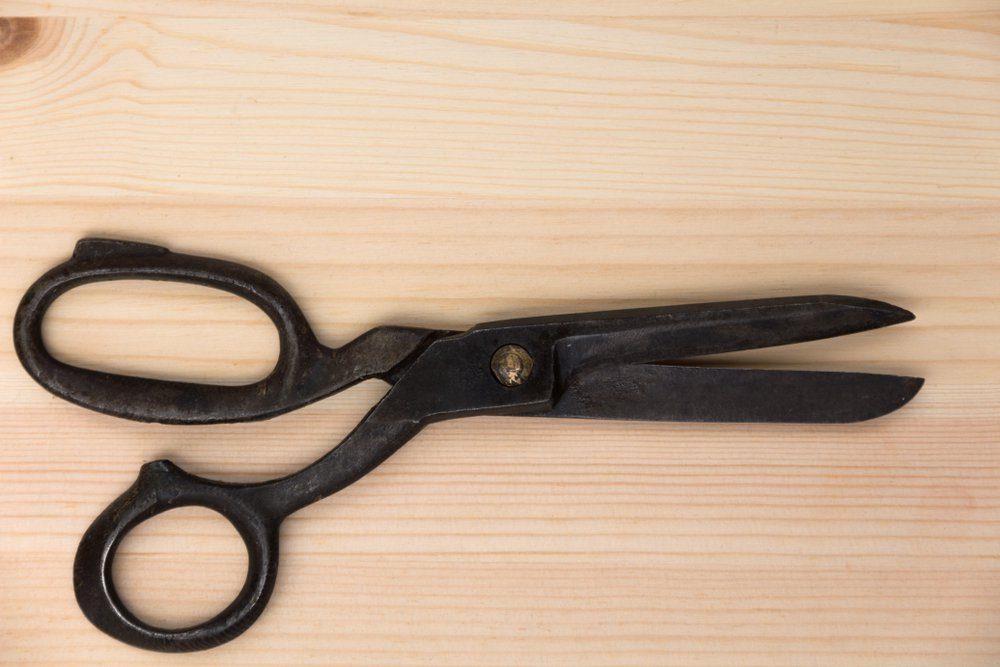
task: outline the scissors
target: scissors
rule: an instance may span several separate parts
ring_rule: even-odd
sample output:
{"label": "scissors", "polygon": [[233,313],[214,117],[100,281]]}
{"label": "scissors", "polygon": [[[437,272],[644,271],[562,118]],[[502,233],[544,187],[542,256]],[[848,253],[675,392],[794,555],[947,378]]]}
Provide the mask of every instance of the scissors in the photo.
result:
{"label": "scissors", "polygon": [[[28,289],[16,313],[13,336],[17,353],[28,374],[54,395],[105,414],[141,421],[183,425],[264,420],[313,403],[365,379],[379,378],[392,387],[335,449],[296,473],[261,483],[229,484],[189,474],[166,459],[143,464],[136,481],[98,516],[82,538],[74,563],[74,590],[81,610],[96,627],[121,641],[146,649],[173,652],[207,649],[230,641],[245,631],[261,614],[276,584],[280,525],[289,514],[351,485],[379,465],[429,423],[462,417],[491,415],[669,421],[838,423],[865,420],[891,412],[908,402],[922,386],[922,378],[862,373],[764,370],[680,365],[675,362],[702,355],[783,345],[844,335],[910,321],[911,312],[879,301],[846,296],[805,296],[622,310],[510,320],[479,324],[464,332],[393,326],[378,326],[338,349],[321,345],[295,301],[276,281],[254,269],[229,261],[176,253],[161,246],[91,237],[78,242],[71,259],[47,272]],[[218,288],[249,300],[270,317],[279,332],[279,356],[273,371],[259,382],[240,386],[222,386],[119,375],[69,365],[53,358],[44,346],[40,327],[45,311],[60,294],[87,282],[126,279],[170,280]],[[250,563],[242,590],[224,610],[203,623],[180,629],[160,629],[141,620],[122,603],[111,576],[111,564],[122,538],[139,523],[175,507],[203,506],[226,516],[244,540]]]}

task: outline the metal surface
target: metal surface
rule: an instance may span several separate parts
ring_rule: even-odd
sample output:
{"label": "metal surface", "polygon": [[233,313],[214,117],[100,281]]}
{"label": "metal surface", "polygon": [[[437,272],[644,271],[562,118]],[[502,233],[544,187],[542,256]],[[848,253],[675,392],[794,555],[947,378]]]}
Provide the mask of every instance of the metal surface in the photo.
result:
{"label": "metal surface", "polygon": [[[193,476],[166,460],[144,464],[135,483],[97,518],[81,540],[74,567],[74,584],[79,607],[99,629],[134,646],[163,651],[188,651],[215,647],[241,634],[261,614],[276,581],[279,527],[286,516],[355,482],[386,459],[425,426],[435,421],[484,414],[648,420],[846,422],[868,419],[896,409],[912,398],[923,383],[919,378],[849,373],[787,372],[657,365],[652,362],[821,339],[882,327],[912,319],[910,312],[881,302],[842,296],[810,296],[616,311],[492,322],[461,332],[394,327],[377,327],[337,350],[319,343],[293,298],[273,280],[258,271],[231,262],[173,253],[159,246],[100,239],[80,240],[72,259],[44,274],[26,293],[15,316],[14,341],[19,358],[32,377],[55,395],[94,410],[130,419],[171,423],[215,423],[265,419],[303,406],[371,377],[394,385],[340,444],[315,463],[287,477],[256,484],[228,484]],[[41,337],[41,320],[54,299],[72,287],[95,281],[138,278],[190,282],[230,291],[258,305],[277,326],[280,342],[279,358],[270,375],[256,383],[236,387],[165,381],[111,374],[67,365],[48,354]],[[204,623],[175,631],[154,627],[137,618],[122,604],[111,577],[111,563],[122,538],[137,524],[167,510],[194,504],[218,511],[235,526],[249,550],[249,568],[243,589],[226,609]]]}

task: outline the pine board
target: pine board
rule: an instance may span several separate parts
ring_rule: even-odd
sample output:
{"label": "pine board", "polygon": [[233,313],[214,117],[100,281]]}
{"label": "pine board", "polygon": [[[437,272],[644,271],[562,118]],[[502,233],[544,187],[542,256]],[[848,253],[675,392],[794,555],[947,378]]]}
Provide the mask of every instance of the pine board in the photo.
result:
{"label": "pine board", "polygon": [[[380,322],[457,329],[485,320],[555,312],[813,293],[842,293],[883,299],[915,311],[917,321],[886,330],[715,360],[754,366],[882,371],[926,376],[928,384],[910,406],[878,421],[842,426],[638,424],[482,417],[432,426],[361,483],[290,518],[283,529],[280,583],[267,611],[245,636],[221,648],[181,658],[138,651],[110,640],[87,624],[72,598],[71,565],[78,539],[93,517],[130,483],[142,462],[166,456],[194,473],[240,482],[292,473],[335,445],[385,389],[374,381],[284,417],[258,424],[184,428],[130,423],[86,411],[47,395],[19,367],[8,335],[0,339],[0,661],[11,664],[767,665],[992,666],[1000,662],[1000,86],[1000,13],[992,2],[848,2],[384,3],[104,2],[4,2],[0,12],[24,16],[0,43],[0,318],[7,331],[24,288],[89,234],[130,238],[249,263],[279,279],[300,302],[323,341],[338,345]],[[276,356],[276,337],[261,312],[231,296],[180,285],[121,283],[82,287],[57,301],[46,321],[46,339],[62,358],[121,372],[236,383],[262,376]],[[221,607],[240,586],[245,558],[235,532],[211,513],[184,509],[145,524],[126,542],[117,579],[133,608],[151,620],[182,625]]]}

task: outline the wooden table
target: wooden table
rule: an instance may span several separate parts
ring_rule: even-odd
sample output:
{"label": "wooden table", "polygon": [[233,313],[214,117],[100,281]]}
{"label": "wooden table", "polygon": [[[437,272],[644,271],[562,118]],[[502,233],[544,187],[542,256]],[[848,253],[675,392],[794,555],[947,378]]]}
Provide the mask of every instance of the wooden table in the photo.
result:
{"label": "wooden table", "polygon": [[[0,317],[5,331],[24,288],[89,234],[129,238],[251,263],[278,278],[298,298],[323,339],[337,345],[377,323],[462,328],[478,321],[551,312],[810,293],[842,293],[883,299],[915,311],[916,322],[851,338],[732,356],[725,363],[893,372],[926,376],[926,387],[908,408],[873,422],[843,426],[642,424],[477,418],[431,427],[365,480],[285,523],[280,583],[267,612],[245,636],[219,649],[179,658],[130,649],[93,629],[74,604],[70,570],[78,539],[93,517],[130,483],[142,462],[167,456],[192,472],[230,480],[259,480],[294,471],[336,444],[385,388],[372,382],[270,423],[185,428],[131,423],[86,411],[46,394],[19,368],[8,333],[0,339],[0,659],[10,664],[761,665],[1000,665],[1000,9],[995,0],[868,0],[864,2],[542,2],[480,0],[268,3],[129,0],[5,1],[3,13],[41,17],[0,22]],[[81,288],[58,300],[47,321],[46,340],[62,358],[111,370],[236,383],[262,376],[276,356],[276,337],[261,313],[232,296],[174,285],[122,283]],[[220,516],[182,509],[140,527],[126,542],[116,577],[130,606],[152,621],[183,625],[222,607],[242,583],[245,555],[237,535]]]}

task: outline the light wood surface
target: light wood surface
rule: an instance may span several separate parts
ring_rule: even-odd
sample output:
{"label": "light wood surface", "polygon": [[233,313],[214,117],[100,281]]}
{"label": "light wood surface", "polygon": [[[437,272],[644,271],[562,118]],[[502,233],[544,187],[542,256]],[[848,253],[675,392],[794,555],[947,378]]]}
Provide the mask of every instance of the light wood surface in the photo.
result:
{"label": "light wood surface", "polygon": [[[719,362],[782,367],[883,371],[925,376],[928,384],[909,407],[877,421],[843,426],[642,424],[477,417],[430,427],[364,481],[286,521],[279,585],[266,613],[243,637],[216,650],[182,657],[141,652],[113,641],[90,626],[73,601],[71,565],[78,539],[94,516],[130,483],[142,462],[166,456],[194,473],[240,482],[292,473],[336,444],[384,390],[374,382],[267,423],[205,427],[143,425],[95,414],[50,396],[22,372],[7,335],[0,336],[0,662],[26,664],[995,666],[1000,661],[1000,10],[995,2],[505,2],[126,2],[0,2],[0,14],[41,17],[0,24],[0,146],[0,323],[6,331],[24,288],[89,234],[131,238],[250,263],[279,279],[300,302],[323,340],[336,345],[379,323],[459,328],[490,319],[555,312],[823,292],[880,298],[915,311],[916,322],[847,338],[733,356]],[[45,337],[62,358],[117,371],[237,383],[266,374],[277,340],[262,314],[234,297],[177,285],[121,283],[79,288],[54,304]],[[224,605],[240,586],[246,554],[228,523],[207,512],[182,509],[145,524],[125,543],[116,577],[128,602],[145,618],[175,625],[199,620]]]}

